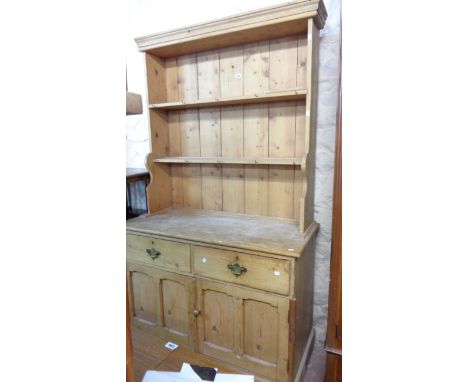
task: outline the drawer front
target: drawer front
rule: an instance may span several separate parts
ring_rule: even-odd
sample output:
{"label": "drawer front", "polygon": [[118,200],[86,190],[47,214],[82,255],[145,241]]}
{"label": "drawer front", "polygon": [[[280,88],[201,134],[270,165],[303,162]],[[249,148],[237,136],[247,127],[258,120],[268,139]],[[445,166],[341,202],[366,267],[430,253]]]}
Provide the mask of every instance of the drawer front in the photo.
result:
{"label": "drawer front", "polygon": [[165,269],[186,272],[190,272],[190,246],[185,244],[138,235],[127,234],[127,258],[138,262]]}
{"label": "drawer front", "polygon": [[194,258],[194,271],[198,275],[245,286],[285,295],[289,294],[290,265],[289,261],[216,249],[196,246],[192,247]]}

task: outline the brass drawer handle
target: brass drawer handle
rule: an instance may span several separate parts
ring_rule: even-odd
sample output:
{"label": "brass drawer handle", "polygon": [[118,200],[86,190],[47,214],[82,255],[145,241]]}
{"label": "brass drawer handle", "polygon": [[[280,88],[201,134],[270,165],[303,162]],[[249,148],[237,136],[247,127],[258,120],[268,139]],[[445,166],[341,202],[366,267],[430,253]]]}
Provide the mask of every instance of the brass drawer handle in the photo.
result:
{"label": "brass drawer handle", "polygon": [[198,317],[200,315],[201,311],[197,309],[196,308],[193,312],[194,317]]}
{"label": "brass drawer handle", "polygon": [[233,263],[235,264],[228,264],[227,267],[233,274],[237,277],[241,276],[243,273],[247,272],[247,269],[237,263]]}
{"label": "brass drawer handle", "polygon": [[146,249],[146,251],[150,257],[154,260],[155,259],[161,255],[161,252],[153,248],[149,248],[151,249]]}

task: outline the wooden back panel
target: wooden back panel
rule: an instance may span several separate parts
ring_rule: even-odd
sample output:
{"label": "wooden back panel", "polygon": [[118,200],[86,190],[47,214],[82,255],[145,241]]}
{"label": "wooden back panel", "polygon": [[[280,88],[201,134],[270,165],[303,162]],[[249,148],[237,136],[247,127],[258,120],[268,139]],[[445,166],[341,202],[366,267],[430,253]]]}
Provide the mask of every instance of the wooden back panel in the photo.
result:
{"label": "wooden back panel", "polygon": [[[168,58],[158,58],[146,52],[148,84],[149,89],[148,96],[148,104],[171,102],[214,101],[231,97],[248,96],[261,97],[272,92],[299,90],[311,91],[310,77],[311,64],[307,57],[312,51],[306,33]],[[178,110],[150,110],[151,140],[152,158],[172,156],[191,157],[226,157],[301,158],[311,151],[305,141],[309,136],[310,123],[309,119],[311,95],[307,94],[307,100],[282,101]],[[306,168],[313,160],[303,160],[303,166],[281,165],[199,164],[175,164],[167,165],[147,163],[154,171],[163,176],[152,182],[148,189],[149,213],[171,206],[224,211],[292,219],[301,222],[301,214],[309,213],[310,189],[304,194]],[[306,230],[310,222],[302,220],[301,229]],[[160,191],[171,189],[170,195],[160,196]]]}

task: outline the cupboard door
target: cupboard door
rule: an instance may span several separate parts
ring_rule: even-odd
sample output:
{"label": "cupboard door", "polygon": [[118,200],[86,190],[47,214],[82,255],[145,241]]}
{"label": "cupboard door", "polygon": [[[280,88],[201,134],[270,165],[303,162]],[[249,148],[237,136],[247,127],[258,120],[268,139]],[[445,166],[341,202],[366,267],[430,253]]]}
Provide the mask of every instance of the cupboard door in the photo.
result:
{"label": "cupboard door", "polygon": [[177,344],[193,348],[195,336],[195,318],[193,314],[194,306],[194,282],[192,277],[175,274],[135,264],[128,264],[129,291],[133,316],[133,323],[136,327],[150,331],[161,337]]}
{"label": "cupboard door", "polygon": [[256,374],[273,380],[284,381],[288,380],[288,352],[289,330],[288,320],[289,308],[289,302],[287,298],[201,279],[197,279],[197,307],[200,311],[198,318],[198,344],[202,353],[252,371]]}

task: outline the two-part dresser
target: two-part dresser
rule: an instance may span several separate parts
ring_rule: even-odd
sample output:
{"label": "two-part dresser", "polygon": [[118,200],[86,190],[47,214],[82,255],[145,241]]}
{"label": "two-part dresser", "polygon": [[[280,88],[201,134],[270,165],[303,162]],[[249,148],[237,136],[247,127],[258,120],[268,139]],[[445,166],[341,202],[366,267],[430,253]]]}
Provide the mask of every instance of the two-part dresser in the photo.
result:
{"label": "two-part dresser", "polygon": [[326,12],[321,1],[298,1],[136,39],[138,47],[145,54],[147,79],[151,150],[145,163],[152,179],[147,189],[148,214],[127,222],[127,268],[130,302],[134,326],[268,380],[277,381],[299,381],[312,346],[313,328],[314,239],[319,225],[313,221],[315,145],[319,29],[325,24]]}

